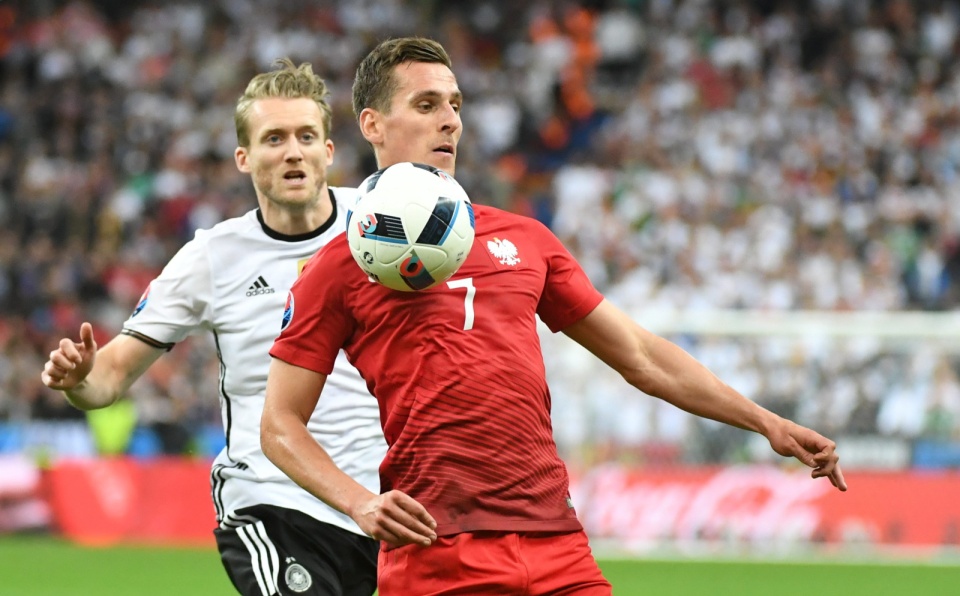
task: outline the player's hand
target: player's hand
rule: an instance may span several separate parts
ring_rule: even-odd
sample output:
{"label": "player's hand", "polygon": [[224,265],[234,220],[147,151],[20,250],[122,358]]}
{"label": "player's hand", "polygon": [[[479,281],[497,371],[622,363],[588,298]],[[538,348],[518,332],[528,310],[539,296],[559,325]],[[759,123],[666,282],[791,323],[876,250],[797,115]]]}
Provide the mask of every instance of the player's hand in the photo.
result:
{"label": "player's hand", "polygon": [[362,504],[354,513],[353,518],[364,532],[375,539],[384,541],[393,546],[401,546],[409,544],[431,545],[436,538],[436,522],[421,504],[411,497],[399,491],[394,490],[377,496]]}
{"label": "player's hand", "polygon": [[98,347],[94,339],[92,325],[85,321],[80,327],[80,342],[75,342],[68,338],[61,339],[58,348],[52,351],[41,374],[41,380],[48,387],[59,390],[67,390],[72,389],[82,382],[92,370]]}
{"label": "player's hand", "polygon": [[812,478],[827,477],[835,487],[842,491],[847,491],[847,486],[838,462],[840,457],[836,452],[836,446],[833,441],[808,428],[796,424],[788,420],[783,420],[767,437],[774,451],[783,456],[794,457],[812,469]]}

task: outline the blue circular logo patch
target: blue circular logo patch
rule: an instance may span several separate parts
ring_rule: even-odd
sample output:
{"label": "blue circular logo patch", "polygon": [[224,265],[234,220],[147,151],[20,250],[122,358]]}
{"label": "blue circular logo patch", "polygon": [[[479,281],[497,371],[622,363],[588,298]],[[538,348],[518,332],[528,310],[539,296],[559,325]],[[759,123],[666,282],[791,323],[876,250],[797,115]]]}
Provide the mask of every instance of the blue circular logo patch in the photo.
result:
{"label": "blue circular logo patch", "polygon": [[294,298],[292,291],[288,291],[287,297],[283,314],[281,328],[281,332],[287,328],[291,322],[294,314]]}
{"label": "blue circular logo patch", "polygon": [[149,295],[151,289],[152,281],[144,291],[130,317],[134,317],[142,311],[145,307],[148,301]]}

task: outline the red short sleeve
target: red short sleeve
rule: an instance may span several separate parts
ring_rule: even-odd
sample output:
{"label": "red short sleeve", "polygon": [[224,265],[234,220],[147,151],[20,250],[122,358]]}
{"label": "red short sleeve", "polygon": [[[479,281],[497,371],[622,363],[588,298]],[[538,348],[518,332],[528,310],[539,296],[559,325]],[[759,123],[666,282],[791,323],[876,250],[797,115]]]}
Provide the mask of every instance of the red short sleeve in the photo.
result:
{"label": "red short sleeve", "polygon": [[[270,351],[270,355],[291,364],[327,375],[331,373],[339,351],[351,334],[354,324],[350,310],[344,306],[345,283],[330,283],[343,277],[337,275],[338,268],[347,265],[355,267],[344,242],[334,241],[325,246],[309,262],[289,292],[283,318],[282,330]],[[351,259],[351,263],[341,264],[344,254]]]}

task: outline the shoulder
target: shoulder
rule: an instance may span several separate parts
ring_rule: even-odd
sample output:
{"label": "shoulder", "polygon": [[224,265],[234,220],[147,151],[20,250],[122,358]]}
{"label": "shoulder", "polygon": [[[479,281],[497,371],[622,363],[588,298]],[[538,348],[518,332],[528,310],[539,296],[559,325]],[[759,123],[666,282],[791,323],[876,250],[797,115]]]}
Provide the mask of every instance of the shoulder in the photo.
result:
{"label": "shoulder", "polygon": [[473,204],[474,213],[479,218],[481,217],[499,221],[504,221],[514,223],[518,225],[527,225],[533,223],[539,223],[533,218],[508,211],[493,206],[478,204]]}
{"label": "shoulder", "polygon": [[366,279],[365,275],[355,261],[346,238],[346,232],[341,232],[322,247],[308,260],[295,284],[295,289],[298,285],[307,290],[299,290],[315,298],[321,296],[343,295]]}
{"label": "shoulder", "polygon": [[525,233],[552,235],[548,227],[539,221],[531,217],[514,213],[490,206],[473,204],[475,218],[477,223],[478,233],[481,226],[486,229],[495,228],[511,228],[521,230]]}
{"label": "shoulder", "polygon": [[309,270],[319,268],[323,269],[344,267],[347,263],[354,268],[359,270],[355,263],[346,238],[346,232],[341,232],[328,242],[318,250],[310,260],[304,274]]}
{"label": "shoulder", "polygon": [[204,244],[241,237],[247,237],[261,229],[256,216],[256,210],[251,210],[241,216],[228,219],[220,222],[208,229],[200,229],[196,231],[192,243]]}
{"label": "shoulder", "polygon": [[241,216],[222,221],[210,228],[197,230],[193,238],[182,246],[168,264],[167,269],[179,271],[183,274],[210,274],[227,260],[232,261],[260,252],[250,250],[251,242],[255,242],[260,229],[255,209]]}

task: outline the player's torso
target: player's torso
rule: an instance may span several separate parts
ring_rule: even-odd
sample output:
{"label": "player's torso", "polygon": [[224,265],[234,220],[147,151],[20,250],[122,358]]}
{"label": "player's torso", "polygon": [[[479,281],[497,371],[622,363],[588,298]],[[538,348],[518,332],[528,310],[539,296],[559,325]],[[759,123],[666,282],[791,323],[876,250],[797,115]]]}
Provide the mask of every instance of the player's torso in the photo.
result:
{"label": "player's torso", "polygon": [[[266,227],[255,210],[202,231],[175,256],[145,294],[124,328],[160,345],[172,345],[192,334],[212,333],[220,366],[219,377],[208,380],[217,384],[227,447],[217,456],[212,470],[213,498],[219,520],[228,524],[231,511],[262,502],[298,509],[320,519],[359,533],[354,523],[308,495],[265,458],[260,449],[259,430],[270,359],[269,350],[281,329],[287,294],[307,260],[344,230],[348,202],[340,195],[332,220],[312,233],[288,237]],[[379,408],[356,371],[342,355],[330,377],[329,389],[308,423],[310,430],[342,468],[371,490],[378,491],[377,467],[386,449],[379,426]],[[352,188],[340,191],[349,198]]]}
{"label": "player's torso", "polygon": [[484,377],[483,370],[498,374],[505,370],[531,380],[531,390],[539,399],[545,391],[543,365],[536,325],[536,313],[547,275],[547,267],[533,238],[524,229],[521,221],[492,216],[480,206],[477,211],[475,240],[467,260],[449,281],[423,292],[397,292],[368,281],[356,288],[357,317],[364,327],[358,343],[350,349],[362,373],[375,380],[374,392],[388,400],[386,410],[405,412],[404,404],[390,403],[393,398],[412,399],[417,381],[432,378],[461,383]]}
{"label": "player's torso", "polygon": [[[227,447],[215,460],[214,481],[232,478],[223,497],[227,510],[257,502],[268,502],[301,509],[318,518],[351,528],[350,520],[321,509],[301,491],[288,489],[289,480],[260,452],[259,429],[270,362],[269,350],[281,330],[288,293],[310,257],[344,230],[346,210],[341,203],[333,222],[319,234],[293,238],[267,235],[260,224],[210,238],[205,253],[209,259],[212,291],[209,326],[215,337],[220,363],[220,393]],[[378,405],[357,372],[341,353],[324,393],[307,425],[312,435],[321,442],[340,467],[368,488],[378,488],[377,467],[386,450],[380,429]],[[255,485],[259,494],[252,494],[249,489]]]}
{"label": "player's torso", "polygon": [[[334,219],[315,233],[298,236],[284,236],[267,229],[252,213],[217,228],[206,235],[202,258],[208,259],[210,297],[204,324],[213,334],[220,364],[219,390],[228,450],[221,456],[230,462],[242,462],[264,469],[253,471],[262,478],[277,472],[261,457],[259,445],[259,425],[270,363],[269,350],[281,329],[287,295],[308,260],[322,247],[342,232],[345,226],[346,207],[341,203],[334,212]],[[333,455],[341,451],[339,442],[357,439],[358,433],[373,441],[379,433],[379,414],[377,406],[355,369],[341,356],[330,378],[329,387],[308,425],[315,437],[322,438]]]}
{"label": "player's torso", "polygon": [[327,242],[325,235],[306,240],[293,242],[279,241],[255,231],[249,233],[224,236],[209,240],[208,255],[210,262],[212,291],[210,325],[215,337],[221,361],[221,390],[227,396],[242,396],[262,393],[265,386],[270,362],[267,352],[280,331],[287,294],[307,260]]}
{"label": "player's torso", "polygon": [[529,221],[479,209],[476,214],[476,235],[469,257],[449,282],[420,293],[393,292],[371,282],[354,286],[355,318],[361,326],[348,349],[365,375],[375,380],[373,389],[382,403],[384,433],[391,447],[383,465],[382,490],[400,489],[420,500],[438,520],[438,533],[492,529],[564,531],[578,527],[567,499],[567,476],[551,436],[550,405],[536,323],[537,311],[548,276],[547,261],[537,244],[538,232]]}
{"label": "player's torso", "polygon": [[[307,260],[330,239],[324,235],[312,239],[296,242],[281,242],[268,238],[257,241],[248,238],[234,246],[211,247],[214,300],[212,327],[220,357],[221,367],[220,391],[227,439],[226,461],[241,461],[257,469],[251,470],[262,480],[280,473],[261,456],[259,444],[259,423],[270,364],[269,350],[280,331],[288,292]],[[379,462],[353,461],[365,451],[356,445],[356,453],[348,453],[344,443],[360,440],[380,444],[379,413],[376,402],[357,373],[341,353],[324,394],[308,424],[309,431],[352,473],[368,473]]]}

